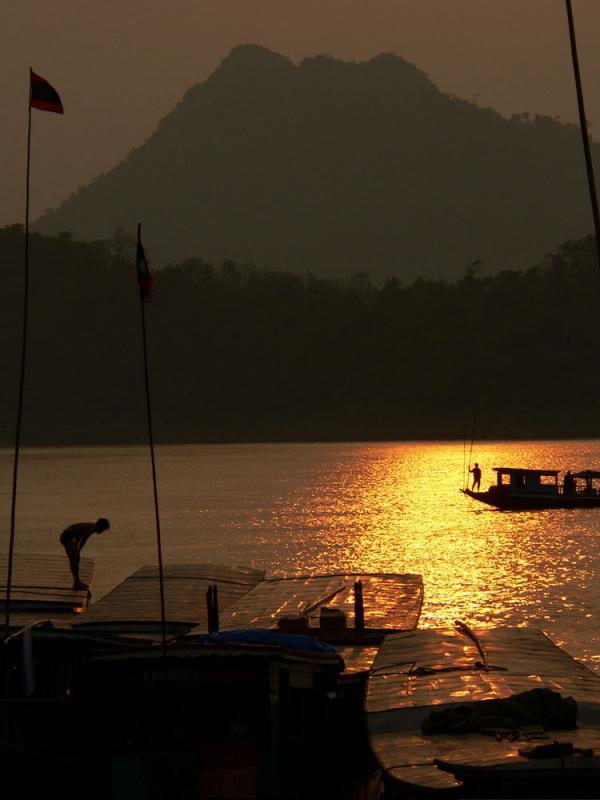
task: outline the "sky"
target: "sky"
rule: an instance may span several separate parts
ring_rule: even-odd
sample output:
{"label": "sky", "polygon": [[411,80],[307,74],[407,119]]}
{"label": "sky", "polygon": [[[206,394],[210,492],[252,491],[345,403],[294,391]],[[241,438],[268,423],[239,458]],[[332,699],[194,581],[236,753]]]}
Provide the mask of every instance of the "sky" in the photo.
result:
{"label": "sky", "polygon": [[[507,114],[526,112],[544,114],[570,123],[578,120],[564,0],[308,0],[52,0],[10,0],[3,6],[0,36],[0,100],[3,111],[0,129],[0,166],[2,178],[0,197],[0,226],[25,221],[25,201],[29,66],[58,89],[65,108],[64,116],[32,111],[30,220],[56,205],[101,173],[109,171],[152,135],[159,120],[172,110],[189,87],[206,79],[235,45],[253,43],[265,46],[297,62],[320,53],[348,61],[364,61],[382,52],[395,53],[423,70],[440,90]],[[600,125],[600,0],[572,0],[586,105],[592,138]]]}

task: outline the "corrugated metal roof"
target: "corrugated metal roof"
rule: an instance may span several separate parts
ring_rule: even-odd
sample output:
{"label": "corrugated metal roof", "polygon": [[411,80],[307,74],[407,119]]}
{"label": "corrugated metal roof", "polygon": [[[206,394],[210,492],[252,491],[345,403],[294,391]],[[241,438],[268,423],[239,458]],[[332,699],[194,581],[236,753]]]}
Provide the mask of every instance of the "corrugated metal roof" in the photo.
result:
{"label": "corrugated metal roof", "polygon": [[[537,687],[544,686],[573,695],[577,699],[587,699],[600,703],[600,677],[572,658],[550,641],[541,631],[522,628],[496,628],[477,631],[478,636],[488,656],[489,665],[504,668],[487,672],[473,668],[481,658],[474,644],[467,638],[454,631],[424,630],[388,636],[378,653],[369,682],[367,711],[372,712],[446,703],[507,697],[514,693]],[[421,667],[437,670],[429,675],[417,676],[415,670]],[[456,672],[442,671],[452,667],[460,668]]]}
{"label": "corrugated metal roof", "polygon": [[371,629],[410,630],[416,627],[420,614],[423,596],[422,576],[411,574],[336,573],[331,575],[278,578],[267,579],[258,584],[246,595],[221,614],[221,629],[228,630],[254,627],[275,628],[281,616],[292,613],[308,615],[310,629],[318,629],[320,625],[320,610],[323,605],[342,610],[346,613],[349,627],[354,627],[354,583],[359,580],[363,583],[363,595],[365,627]]}
{"label": "corrugated metal roof", "polygon": [[[165,566],[163,571],[164,583],[166,618],[169,625],[188,627],[199,625],[205,630],[207,625],[206,591],[210,585],[216,584],[218,588],[219,607],[224,610],[249,592],[264,576],[264,571],[238,566],[231,567],[211,564],[173,564]],[[150,629],[161,625],[160,585],[157,567],[145,566],[129,577],[88,609],[86,613],[78,617],[76,625],[103,627],[114,629],[116,625],[124,629],[141,625]]]}
{"label": "corrugated metal roof", "polygon": [[[377,759],[389,778],[405,783],[440,789],[456,785],[453,776],[438,770],[432,761],[436,758],[454,762],[489,764],[515,761],[523,741],[497,740],[479,733],[460,735],[424,735],[420,729],[422,719],[434,708],[449,704],[508,697],[518,692],[545,687],[573,697],[579,704],[600,704],[600,677],[556,646],[540,631],[521,628],[498,628],[475,631],[487,654],[490,666],[498,668],[485,672],[474,665],[482,659],[474,643],[454,630],[422,630],[388,636],[381,648],[369,678],[366,706],[370,740]],[[582,725],[576,730],[547,733],[541,729],[529,733],[536,744],[559,738],[579,746],[596,748],[600,746],[600,728]],[[424,674],[416,673],[419,668],[430,670]]]}
{"label": "corrugated metal roof", "polygon": [[[37,554],[17,554],[13,558],[13,570],[11,582],[11,610],[17,612],[32,609],[37,616],[42,615],[50,609],[58,609],[66,612],[86,607],[88,598],[88,590],[74,590],[68,559],[65,555]],[[6,584],[8,560],[7,555],[0,555],[0,608],[5,608]],[[80,579],[90,586],[93,577],[94,563],[91,559],[82,558],[80,565]]]}

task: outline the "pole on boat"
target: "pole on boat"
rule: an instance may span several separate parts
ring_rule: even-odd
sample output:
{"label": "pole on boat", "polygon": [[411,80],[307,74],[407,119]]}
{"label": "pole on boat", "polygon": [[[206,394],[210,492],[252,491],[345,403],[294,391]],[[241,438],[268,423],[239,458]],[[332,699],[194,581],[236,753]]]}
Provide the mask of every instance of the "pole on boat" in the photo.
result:
{"label": "pole on boat", "polygon": [[571,51],[577,95],[580,126],[584,151],[592,211],[594,220],[596,244],[598,256],[598,264],[600,268],[600,218],[591,153],[583,95],[576,41],[574,21],[571,0],[566,0],[566,7],[569,29]]}
{"label": "pole on boat", "polygon": [[217,584],[210,584],[206,592],[207,608],[207,626],[209,634],[215,634],[219,632],[219,619],[218,596]]}
{"label": "pole on boat", "polygon": [[31,113],[31,67],[30,70],[28,108],[28,120],[26,176],[25,217],[24,276],[22,331],[20,375],[15,436],[12,479],[10,523],[9,543],[7,559],[7,566],[3,647],[4,651],[2,661],[4,666],[3,687],[4,706],[2,715],[3,721],[3,741],[7,743],[10,729],[8,698],[9,698],[9,683],[8,644],[10,633],[11,594],[15,536],[16,505],[22,414],[25,376],[28,322],[29,268],[29,209],[30,175]]}
{"label": "pole on boat", "polygon": [[[31,132],[32,108],[55,113],[63,114],[63,106],[57,91],[42,77],[34,73],[30,66],[29,71],[26,178],[25,210],[23,308],[20,377],[19,384],[12,479],[10,526],[7,566],[4,631],[3,644],[8,645],[10,633],[11,593],[14,555],[16,508],[24,391],[26,366],[29,294],[29,229]],[[9,670],[7,649],[5,649],[2,660],[4,664],[4,690],[3,697],[5,704],[3,716],[3,739],[7,742],[10,724],[8,713],[9,707],[7,703],[9,695]]]}
{"label": "pole on boat", "polygon": [[166,668],[167,649],[166,640],[166,619],[161,537],[160,520],[155,459],[148,365],[146,328],[145,317],[145,303],[151,300],[152,279],[141,240],[141,223],[138,223],[137,234],[136,261],[137,276],[140,296],[141,319],[144,365],[145,389],[149,444],[151,460],[154,502],[159,575],[162,640],[163,654]]}
{"label": "pole on boat", "polygon": [[26,364],[29,294],[29,223],[31,130],[32,108],[60,114],[64,113],[62,102],[58,93],[45,79],[34,73],[30,66],[29,72],[27,149],[26,170],[24,265],[23,314],[20,376],[16,425],[15,430],[15,442],[12,481],[9,547],[8,552],[5,609],[5,624],[4,639],[9,636],[12,578],[14,554],[16,503],[24,389]]}
{"label": "pole on boat", "polygon": [[363,585],[361,580],[359,580],[354,582],[354,603],[355,625],[355,630],[364,630],[365,627],[364,618]]}
{"label": "pole on boat", "polygon": [[29,210],[30,188],[31,115],[31,69],[30,67],[28,106],[27,154],[26,163],[25,227],[23,303],[22,332],[20,374],[13,464],[11,502],[9,546],[8,550],[5,607],[4,639],[6,640],[10,632],[11,595],[15,534],[16,504],[21,433],[26,361],[28,322],[29,288]]}

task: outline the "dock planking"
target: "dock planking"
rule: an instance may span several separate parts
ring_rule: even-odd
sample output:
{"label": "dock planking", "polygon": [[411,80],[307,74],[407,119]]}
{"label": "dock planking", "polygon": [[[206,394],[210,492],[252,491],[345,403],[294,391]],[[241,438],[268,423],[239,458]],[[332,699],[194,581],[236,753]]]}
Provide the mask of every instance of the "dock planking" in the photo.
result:
{"label": "dock planking", "polygon": [[258,584],[238,603],[228,608],[221,615],[221,629],[226,630],[252,628],[250,627],[276,628],[280,617],[289,614],[305,614],[308,618],[309,630],[316,631],[320,626],[320,611],[323,606],[339,609],[346,613],[349,627],[354,627],[354,583],[360,579],[363,586],[364,616],[365,628],[386,631],[411,630],[416,627],[420,614],[423,596],[423,586],[421,576],[412,574],[376,574],[344,572],[320,576],[298,576],[267,579]]}
{"label": "dock planking", "polygon": [[[63,555],[23,554],[15,554],[13,558],[13,567],[11,583],[11,608],[15,613],[32,611],[43,615],[49,611],[70,612],[80,611],[86,607],[88,600],[88,590],[73,590],[73,579],[67,558]],[[0,609],[5,609],[7,585],[8,557],[0,554]],[[95,563],[90,559],[82,558],[80,565],[80,577],[84,583],[91,585]]]}
{"label": "dock planking", "polygon": [[[453,775],[436,768],[434,760],[487,767],[491,765],[524,761],[517,752],[524,746],[524,739],[511,741],[475,733],[460,735],[425,735],[420,730],[421,722],[430,712],[446,705],[505,697],[535,688],[548,688],[574,698],[580,707],[577,730],[545,732],[541,728],[529,731],[525,746],[550,742],[554,739],[571,742],[576,746],[597,750],[600,746],[600,714],[594,710],[600,708],[600,677],[560,649],[540,631],[522,628],[498,628],[476,631],[487,655],[490,668],[488,672],[474,666],[482,659],[474,643],[454,630],[421,630],[389,636],[380,650],[369,677],[366,706],[369,735],[373,750],[381,766],[397,784],[425,787],[433,791],[452,789],[457,783]],[[419,667],[434,670],[428,674],[414,674]]]}
{"label": "dock planking", "polygon": [[[163,572],[165,600],[165,614],[168,626],[173,630],[189,629],[197,626],[203,631],[207,630],[207,613],[206,592],[209,586],[214,585],[218,587],[219,608],[223,610],[240,600],[264,577],[264,571],[238,566],[231,567],[207,563],[195,564],[165,565]],[[86,613],[77,619],[78,626],[93,626],[107,630],[118,629],[157,629],[161,626],[160,583],[158,568],[146,565],[129,577],[88,609]]]}

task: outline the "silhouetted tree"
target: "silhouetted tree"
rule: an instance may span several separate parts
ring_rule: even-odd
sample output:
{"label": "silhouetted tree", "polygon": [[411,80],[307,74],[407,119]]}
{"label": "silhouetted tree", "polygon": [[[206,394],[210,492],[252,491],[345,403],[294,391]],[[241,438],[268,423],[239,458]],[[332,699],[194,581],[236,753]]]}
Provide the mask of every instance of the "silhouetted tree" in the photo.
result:
{"label": "silhouetted tree", "polygon": [[[472,262],[456,283],[419,279],[407,285],[392,277],[378,287],[361,273],[343,281],[267,269],[230,261],[217,265],[195,258],[154,272],[154,300],[147,310],[151,378],[157,439],[164,441],[216,441],[373,439],[459,437],[471,428],[476,405],[479,409],[478,437],[596,436],[599,431],[600,372],[596,369],[600,278],[592,238],[566,242],[528,271],[504,270],[493,277]],[[85,243],[63,234],[55,238],[31,236],[30,338],[23,430],[25,442],[43,444],[139,442],[146,440],[138,296],[132,238],[119,233],[109,241]],[[0,230],[0,258],[3,268],[3,290],[0,296],[0,367],[4,379],[0,402],[0,441],[11,444],[16,409],[22,305],[23,227],[11,226]]]}

